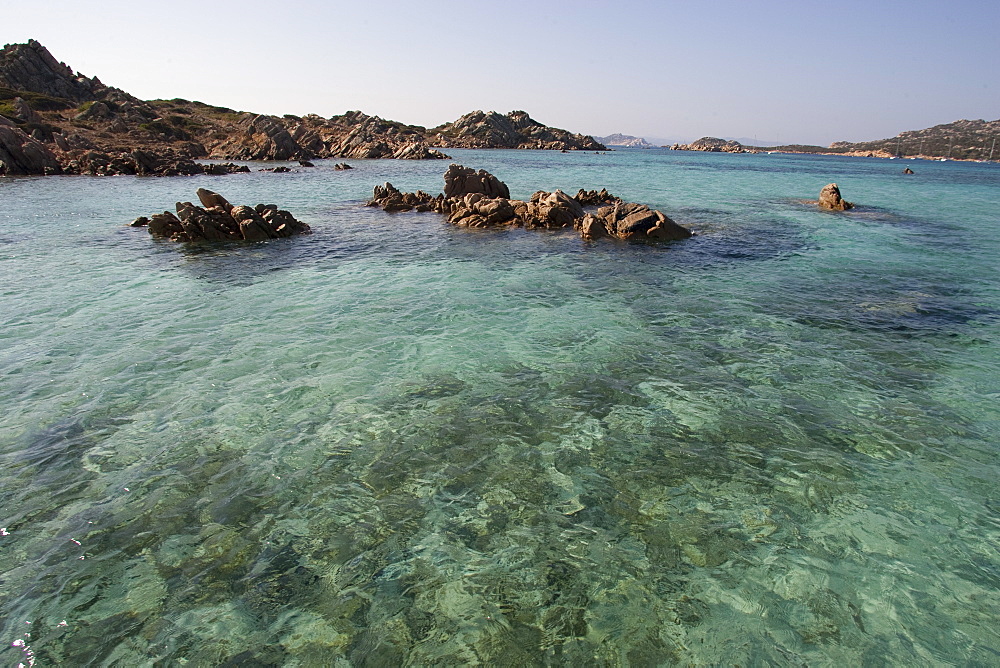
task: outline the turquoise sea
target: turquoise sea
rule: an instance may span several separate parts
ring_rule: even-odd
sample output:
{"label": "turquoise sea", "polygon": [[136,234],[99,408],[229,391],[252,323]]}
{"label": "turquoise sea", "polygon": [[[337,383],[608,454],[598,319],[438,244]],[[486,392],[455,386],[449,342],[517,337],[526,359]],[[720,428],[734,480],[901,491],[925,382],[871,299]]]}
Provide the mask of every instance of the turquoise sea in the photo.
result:
{"label": "turquoise sea", "polygon": [[[1000,646],[1000,165],[781,155],[733,155],[627,150],[606,154],[453,150],[454,162],[493,172],[521,199],[540,189],[600,189],[659,208],[698,236],[661,246],[582,240],[572,231],[454,229],[434,213],[389,214],[362,205],[376,184],[440,193],[447,162],[355,161],[353,171],[336,172],[328,160],[288,173],[162,178],[0,178],[0,662],[6,666],[321,666],[998,665]],[[262,243],[185,246],[156,240],[127,222],[194,198],[203,186],[238,204],[277,203],[313,227],[314,235]],[[835,181],[857,210],[830,214],[804,202]]]}

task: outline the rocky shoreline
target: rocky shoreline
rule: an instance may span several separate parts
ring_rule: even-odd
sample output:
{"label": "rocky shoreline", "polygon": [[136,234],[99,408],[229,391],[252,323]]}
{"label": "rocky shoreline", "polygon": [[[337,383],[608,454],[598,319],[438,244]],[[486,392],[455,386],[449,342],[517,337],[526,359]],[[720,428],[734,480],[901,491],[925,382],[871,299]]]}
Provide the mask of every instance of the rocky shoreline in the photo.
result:
{"label": "rocky shoreline", "polygon": [[0,52],[0,175],[92,174],[97,175],[134,174],[138,175],[219,174],[245,170],[228,165],[202,165],[194,160],[309,160],[321,158],[384,159],[448,159],[442,148],[509,148],[555,150],[606,150],[591,137],[539,124],[522,110],[505,114],[475,111],[431,130],[353,111],[333,117],[254,114],[182,99],[144,101],[61,64],[39,43],[33,40],[24,44],[8,44]]}

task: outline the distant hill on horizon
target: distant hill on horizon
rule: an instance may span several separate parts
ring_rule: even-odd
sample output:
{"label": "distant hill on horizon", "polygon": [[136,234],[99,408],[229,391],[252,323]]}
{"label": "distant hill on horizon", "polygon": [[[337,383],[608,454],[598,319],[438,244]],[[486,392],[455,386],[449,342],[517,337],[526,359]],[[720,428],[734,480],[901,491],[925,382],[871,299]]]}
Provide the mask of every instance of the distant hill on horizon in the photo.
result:
{"label": "distant hill on horizon", "polygon": [[826,147],[815,145],[787,144],[781,145],[746,144],[739,141],[707,137],[685,144],[677,143],[672,147],[680,150],[686,150],[736,153],[769,151],[878,157],[919,157],[931,159],[949,158],[959,160],[989,160],[1000,159],[1000,148],[997,141],[1000,137],[1000,119],[992,121],[962,119],[951,123],[941,124],[925,129],[904,131],[894,137],[864,142],[835,142]]}
{"label": "distant hill on horizon", "polygon": [[654,144],[649,143],[646,139],[629,135],[625,135],[620,133],[616,133],[603,137],[594,137],[595,140],[607,146],[638,148],[654,148]]}

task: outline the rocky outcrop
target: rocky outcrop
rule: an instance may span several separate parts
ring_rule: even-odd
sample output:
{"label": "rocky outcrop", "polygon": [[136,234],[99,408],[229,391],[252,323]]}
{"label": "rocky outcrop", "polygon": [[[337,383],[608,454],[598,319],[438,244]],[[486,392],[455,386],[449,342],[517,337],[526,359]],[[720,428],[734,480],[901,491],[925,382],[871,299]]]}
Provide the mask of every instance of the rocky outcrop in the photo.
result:
{"label": "rocky outcrop", "polygon": [[823,209],[837,211],[844,211],[854,208],[854,204],[843,199],[839,188],[836,183],[830,183],[823,187],[819,195],[818,206]]}
{"label": "rocky outcrop", "polygon": [[476,110],[463,116],[457,120],[430,130],[436,143],[446,147],[475,148],[507,148],[565,150],[606,150],[605,146],[590,137],[543,125],[532,119],[523,111],[512,111],[503,116],[494,111],[486,112]]}
{"label": "rocky outcrop", "polygon": [[670,148],[674,150],[713,152],[742,153],[751,152],[744,146],[738,142],[733,140],[726,140],[714,137],[702,137],[694,142],[687,144],[673,144]]}
{"label": "rocky outcrop", "polygon": [[368,115],[358,111],[350,111],[343,115],[331,117],[328,121],[319,120],[318,132],[327,144],[326,154],[332,157],[363,159],[391,158],[398,159],[448,159],[446,155],[429,147],[425,139],[426,130],[419,126],[410,126]]}
{"label": "rocky outcrop", "polygon": [[287,126],[275,117],[260,115],[243,114],[236,124],[237,131],[234,137],[213,147],[210,154],[211,157],[239,160],[306,160],[317,157],[315,153],[305,148],[294,139]]}
{"label": "rocky outcrop", "polygon": [[0,175],[44,175],[61,173],[61,167],[57,158],[48,148],[19,128],[13,122],[0,115]]}
{"label": "rocky outcrop", "polygon": [[491,198],[503,197],[510,198],[509,188],[504,183],[488,172],[481,169],[477,171],[471,168],[467,168],[456,164],[451,164],[444,176],[445,185],[444,190],[445,198],[458,197],[473,193],[480,193]]}
{"label": "rocky outcrop", "polygon": [[231,241],[235,240],[260,241],[311,233],[309,225],[297,220],[287,211],[281,210],[274,204],[259,204],[254,207],[232,205],[221,195],[205,189],[198,189],[197,194],[203,206],[199,207],[189,202],[177,202],[175,214],[169,211],[146,218],[140,217],[133,221],[132,226],[146,226],[152,236],[183,242],[208,241]]}
{"label": "rocky outcrop", "polygon": [[679,225],[661,212],[640,204],[625,202],[620,202],[613,205],[600,208],[596,214],[588,214],[578,222],[577,227],[585,239],[596,239],[604,237],[612,237],[625,240],[658,240],[663,241],[684,239],[692,236],[690,230]]}
{"label": "rocky outcrop", "polygon": [[[485,170],[473,170],[453,163],[445,174],[446,193],[433,196],[422,191],[403,193],[389,183],[375,187],[368,206],[378,206],[388,212],[415,211],[433,211],[446,215],[449,223],[462,227],[479,228],[507,227],[542,228],[576,228],[585,239],[609,238],[652,240],[675,240],[690,237],[692,233],[663,214],[644,205],[625,202],[604,190],[598,191],[582,190],[573,198],[558,189],[552,192],[538,191],[527,201],[510,199],[507,185]],[[594,213],[586,213],[584,206],[599,203],[611,203]]]}
{"label": "rocky outcrop", "polygon": [[603,187],[600,191],[580,189],[574,197],[582,206],[597,206],[614,204],[623,201],[618,197],[611,194]]}
{"label": "rocky outcrop", "polygon": [[58,62],[44,46],[33,39],[24,44],[7,44],[0,53],[0,86],[20,91],[30,91],[51,97],[69,100],[79,103],[98,99],[105,88],[96,78],[91,79],[79,74],[74,74],[73,70],[63,63]]}
{"label": "rocky outcrop", "polygon": [[446,212],[451,210],[445,204],[445,198],[441,195],[434,197],[420,190],[415,193],[402,193],[390,183],[386,182],[383,186],[376,186],[373,191],[373,197],[366,206],[377,206],[388,212],[398,212],[414,210]]}

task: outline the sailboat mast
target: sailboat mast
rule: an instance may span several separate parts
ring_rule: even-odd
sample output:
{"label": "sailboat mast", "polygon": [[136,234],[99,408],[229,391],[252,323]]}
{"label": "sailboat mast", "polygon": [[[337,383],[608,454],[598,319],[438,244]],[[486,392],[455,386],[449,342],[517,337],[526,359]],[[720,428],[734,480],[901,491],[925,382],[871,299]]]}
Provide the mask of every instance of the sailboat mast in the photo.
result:
{"label": "sailboat mast", "polygon": [[992,147],[991,145],[991,150],[989,159],[991,162],[993,158],[993,154],[995,147],[996,141],[996,137],[994,137]]}

